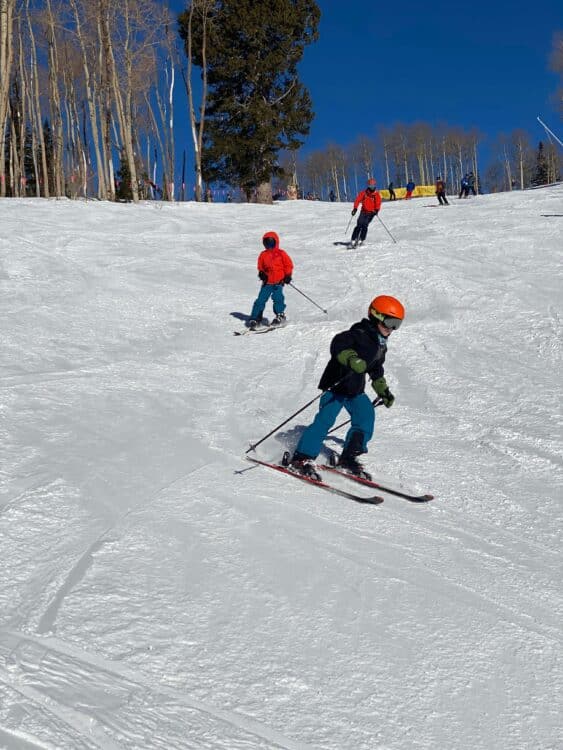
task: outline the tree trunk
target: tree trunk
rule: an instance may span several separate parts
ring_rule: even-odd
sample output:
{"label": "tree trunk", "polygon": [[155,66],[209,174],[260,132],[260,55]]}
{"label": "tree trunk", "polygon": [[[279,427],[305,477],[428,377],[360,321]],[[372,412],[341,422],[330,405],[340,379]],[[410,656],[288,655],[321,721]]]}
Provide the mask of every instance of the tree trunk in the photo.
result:
{"label": "tree trunk", "polygon": [[79,15],[76,0],[70,0],[74,14],[76,25],[76,30],[82,56],[82,61],[84,77],[84,83],[93,142],[96,161],[96,170],[98,178],[98,188],[97,193],[98,199],[106,198],[106,185],[101,152],[100,148],[97,115],[95,104],[92,79],[86,46]]}
{"label": "tree trunk", "polygon": [[53,165],[55,196],[62,196],[64,192],[64,179],[62,159],[63,151],[63,126],[61,112],[60,92],[58,87],[59,65],[55,19],[52,11],[51,0],[47,0],[48,40],[49,96],[50,102],[53,145]]}
{"label": "tree trunk", "polygon": [[[12,36],[13,14],[16,0],[0,0],[0,154],[4,154],[7,119],[9,104],[9,93],[11,77],[12,55]],[[4,197],[6,193],[5,161],[3,156],[0,160],[0,196]]]}
{"label": "tree trunk", "polygon": [[28,28],[30,36],[31,60],[30,62],[34,103],[34,109],[33,113],[34,127],[39,141],[41,158],[41,171],[43,186],[43,197],[50,198],[49,175],[45,140],[44,136],[42,112],[41,107],[37,55],[35,37],[29,11],[29,0],[26,0],[26,15]]}
{"label": "tree trunk", "polygon": [[270,181],[261,183],[257,186],[256,195],[256,202],[260,204],[273,204],[272,193],[272,187]]}

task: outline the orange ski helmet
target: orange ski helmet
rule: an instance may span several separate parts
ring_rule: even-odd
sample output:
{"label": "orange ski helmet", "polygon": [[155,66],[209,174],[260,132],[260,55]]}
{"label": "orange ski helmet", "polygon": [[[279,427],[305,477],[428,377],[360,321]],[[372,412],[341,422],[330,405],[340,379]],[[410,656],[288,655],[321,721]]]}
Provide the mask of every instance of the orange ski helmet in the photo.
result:
{"label": "orange ski helmet", "polygon": [[371,188],[375,188],[376,184],[376,183],[375,179],[371,178],[367,180],[367,186]]}
{"label": "orange ski helmet", "polygon": [[[402,321],[405,316],[405,311],[404,307],[400,301],[392,296],[384,295],[380,295],[373,299],[369,307],[368,314],[370,319],[376,321],[383,322],[387,319],[393,319],[396,321]],[[391,328],[399,328],[400,322],[394,326],[387,326]]]}

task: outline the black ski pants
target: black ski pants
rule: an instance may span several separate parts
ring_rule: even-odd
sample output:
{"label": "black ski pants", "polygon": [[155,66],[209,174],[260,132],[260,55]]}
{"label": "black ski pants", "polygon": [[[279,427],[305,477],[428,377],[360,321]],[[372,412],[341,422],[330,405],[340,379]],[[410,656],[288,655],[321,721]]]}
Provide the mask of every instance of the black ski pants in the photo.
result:
{"label": "black ski pants", "polygon": [[370,224],[376,214],[375,212],[366,212],[362,209],[352,234],[352,241],[358,240],[363,242],[366,238],[369,224]]}
{"label": "black ski pants", "polygon": [[444,191],[440,191],[436,193],[440,205],[449,205],[448,201],[447,200],[446,195]]}

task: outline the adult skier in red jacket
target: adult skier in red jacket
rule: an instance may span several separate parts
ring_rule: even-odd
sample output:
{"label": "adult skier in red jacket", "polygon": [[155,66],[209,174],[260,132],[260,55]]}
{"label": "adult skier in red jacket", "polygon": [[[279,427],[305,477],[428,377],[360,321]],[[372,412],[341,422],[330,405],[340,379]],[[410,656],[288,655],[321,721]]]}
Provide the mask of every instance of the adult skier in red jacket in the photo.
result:
{"label": "adult skier in red jacket", "polygon": [[362,205],[361,211],[355,227],[352,234],[351,243],[351,247],[355,247],[365,241],[367,234],[369,224],[378,213],[381,207],[381,196],[376,187],[376,183],[374,179],[369,179],[367,183],[367,187],[356,196],[351,216],[355,215],[360,204]]}

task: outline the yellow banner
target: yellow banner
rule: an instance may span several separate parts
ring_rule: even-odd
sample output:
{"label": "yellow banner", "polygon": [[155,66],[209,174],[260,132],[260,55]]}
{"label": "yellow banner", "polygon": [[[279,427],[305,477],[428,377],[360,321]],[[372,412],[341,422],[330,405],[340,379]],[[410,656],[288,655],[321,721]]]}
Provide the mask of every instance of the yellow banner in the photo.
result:
{"label": "yellow banner", "polygon": [[[412,194],[412,197],[435,196],[435,185],[423,185],[421,186],[416,186]],[[397,199],[403,199],[406,194],[406,187],[394,188],[395,195]],[[389,200],[389,190],[378,190],[384,200]]]}

